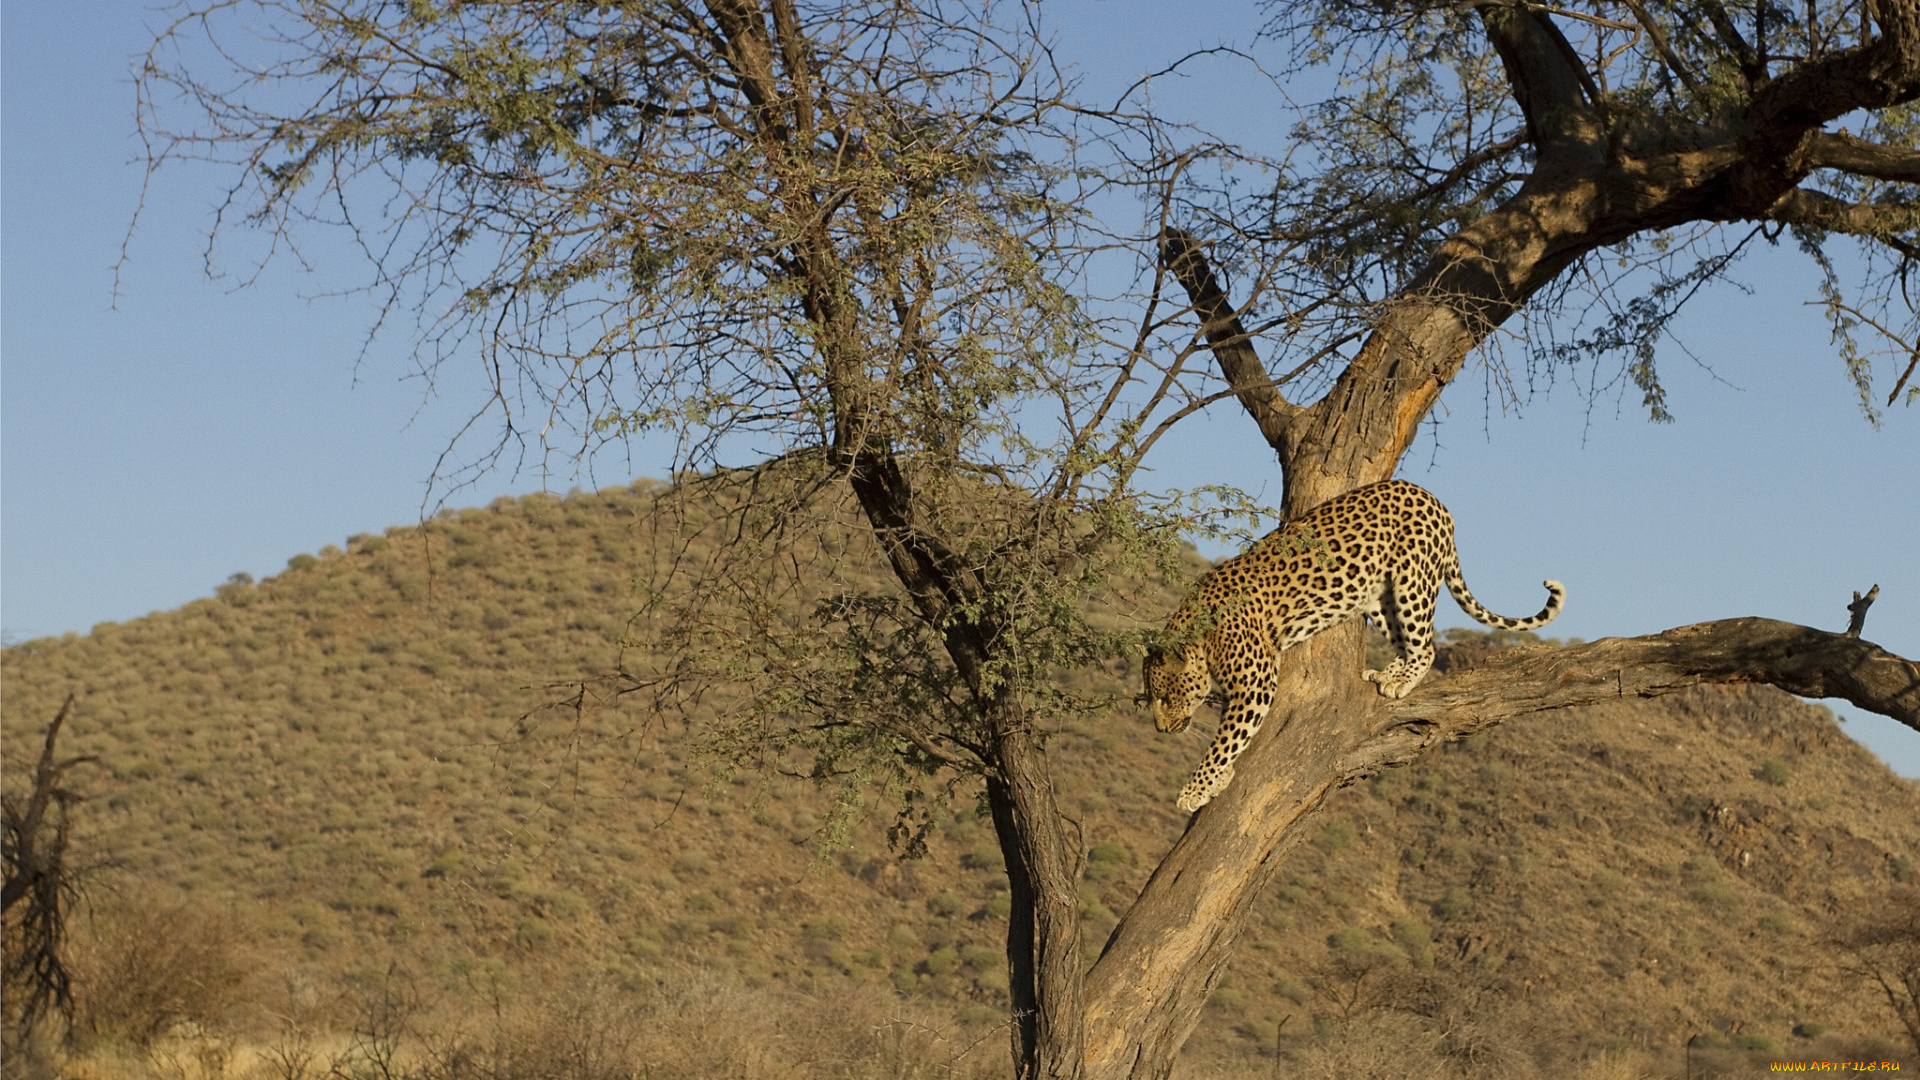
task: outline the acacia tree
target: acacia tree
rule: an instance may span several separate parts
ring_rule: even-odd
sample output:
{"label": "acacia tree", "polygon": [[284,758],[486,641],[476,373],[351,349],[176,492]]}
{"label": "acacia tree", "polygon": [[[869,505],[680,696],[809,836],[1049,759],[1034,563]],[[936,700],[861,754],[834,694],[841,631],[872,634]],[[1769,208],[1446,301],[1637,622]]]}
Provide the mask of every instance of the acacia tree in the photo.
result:
{"label": "acacia tree", "polygon": [[[1330,790],[1507,717],[1712,681],[1764,681],[1920,723],[1920,668],[1856,638],[1754,619],[1705,624],[1647,638],[1504,656],[1388,703],[1360,681],[1360,627],[1332,629],[1289,654],[1274,716],[1084,972],[1078,915],[1081,840],[1056,806],[1043,731],[1065,709],[1099,707],[1063,691],[1061,674],[1117,654],[1130,640],[1087,613],[1180,536],[1242,506],[1231,491],[1142,492],[1138,472],[1165,431],[1215,404],[1237,400],[1280,461],[1287,515],[1393,474],[1422,417],[1494,329],[1524,313],[1531,364],[1616,362],[1663,417],[1653,344],[1677,310],[1752,244],[1789,236],[1826,271],[1824,299],[1866,407],[1899,398],[1914,364],[1877,365],[1871,333],[1910,342],[1920,11],[1914,0],[1726,4],[1330,2],[1288,5],[1265,39],[1297,84],[1336,87],[1303,109],[1290,152],[1265,155],[1162,120],[1132,95],[1097,108],[1075,99],[1033,5],[770,0],[482,3],[465,0],[267,0],[196,7],[164,33],[138,74],[152,164],[199,153],[237,167],[227,208],[292,244],[311,226],[343,226],[369,253],[385,303],[421,312],[423,364],[473,353],[489,373],[499,438],[475,464],[515,451],[579,453],[650,430],[678,435],[681,467],[749,463],[680,489],[718,493],[685,521],[725,525],[734,543],[718,565],[672,568],[640,635],[638,684],[719,693],[733,746],[805,753],[821,773],[979,776],[1008,868],[1013,1053],[1020,1076],[1166,1076],[1255,898]],[[842,509],[864,525],[889,579],[847,573],[819,527]],[[1230,300],[1210,261],[1231,260],[1245,294]]]}

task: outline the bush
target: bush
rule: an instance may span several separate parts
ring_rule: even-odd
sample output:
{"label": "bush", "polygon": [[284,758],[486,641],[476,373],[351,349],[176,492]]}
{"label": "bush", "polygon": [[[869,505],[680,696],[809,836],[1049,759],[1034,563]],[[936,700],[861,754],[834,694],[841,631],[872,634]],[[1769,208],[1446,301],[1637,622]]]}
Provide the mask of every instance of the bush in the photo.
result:
{"label": "bush", "polygon": [[1787,787],[1792,777],[1792,769],[1785,760],[1775,757],[1765,758],[1753,774],[1760,780],[1777,787]]}
{"label": "bush", "polygon": [[1710,855],[1698,854],[1688,858],[1682,866],[1680,871],[1682,879],[1690,884],[1698,885],[1714,883],[1721,879],[1721,869],[1719,863]]}
{"label": "bush", "polygon": [[445,877],[457,872],[464,864],[464,855],[457,851],[447,851],[436,857],[422,873],[422,877],[433,878]]}
{"label": "bush", "polygon": [[1456,887],[1450,889],[1432,904],[1432,910],[1436,917],[1445,920],[1455,918],[1471,908],[1471,898],[1464,889]]}
{"label": "bush", "polygon": [[143,1049],[179,1025],[192,1024],[207,1032],[225,1029],[247,996],[246,975],[249,969],[240,929],[229,915],[204,904],[171,902],[143,891],[122,894],[96,908],[75,956],[77,1028],[97,1038],[115,1039]]}
{"label": "bush", "polygon": [[1122,844],[1111,841],[1103,841],[1092,846],[1088,853],[1085,874],[1087,879],[1096,881],[1105,880],[1113,876],[1122,866],[1131,861],[1131,852]]}
{"label": "bush", "polygon": [[1311,842],[1326,854],[1334,854],[1348,846],[1356,836],[1352,822],[1344,818],[1339,818],[1327,824]]}
{"label": "bush", "polygon": [[1431,930],[1425,922],[1415,917],[1393,921],[1391,928],[1393,939],[1417,966],[1428,967],[1432,965],[1431,947],[1432,943]]}

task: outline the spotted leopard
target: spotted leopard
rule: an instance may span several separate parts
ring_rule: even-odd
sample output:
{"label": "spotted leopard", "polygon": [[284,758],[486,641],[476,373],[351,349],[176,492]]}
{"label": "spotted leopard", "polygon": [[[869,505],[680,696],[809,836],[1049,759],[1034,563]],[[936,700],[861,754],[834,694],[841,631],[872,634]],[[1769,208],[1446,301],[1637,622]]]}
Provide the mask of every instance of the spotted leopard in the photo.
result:
{"label": "spotted leopard", "polygon": [[1432,494],[1408,482],[1392,480],[1357,489],[1317,507],[1210,571],[1169,621],[1160,646],[1149,650],[1142,670],[1157,730],[1172,733],[1184,730],[1212,685],[1219,685],[1226,699],[1219,731],[1202,764],[1177,799],[1181,809],[1194,812],[1226,788],[1232,777],[1234,762],[1258,730],[1277,696],[1278,653],[1358,614],[1384,627],[1398,656],[1384,670],[1363,672],[1386,698],[1403,698],[1427,675],[1433,661],[1433,613],[1441,581],[1468,615],[1489,627],[1527,631],[1550,623],[1562,609],[1566,591],[1558,581],[1545,581],[1550,598],[1538,615],[1521,620],[1488,612],[1469,592],[1458,567],[1452,516]]}

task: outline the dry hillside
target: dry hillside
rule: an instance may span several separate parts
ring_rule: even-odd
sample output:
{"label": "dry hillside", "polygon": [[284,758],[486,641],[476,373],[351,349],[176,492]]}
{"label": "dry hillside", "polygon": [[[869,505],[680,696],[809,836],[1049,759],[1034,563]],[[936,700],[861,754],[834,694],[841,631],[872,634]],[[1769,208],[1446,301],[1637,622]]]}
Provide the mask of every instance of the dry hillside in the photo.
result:
{"label": "dry hillside", "polygon": [[[650,715],[639,696],[563,702],[618,661],[638,568],[657,557],[652,485],[508,500],[299,557],[271,581],[235,581],[181,609],[5,650],[4,777],[12,790],[64,696],[79,695],[63,750],[100,757],[79,779],[78,849],[102,861],[75,939],[82,1050],[69,1075],[364,1076],[982,1076],[1003,1074],[1005,881],[991,832],[964,780],[935,808],[926,856],[905,860],[886,837],[899,805],[888,793],[726,769],[706,748],[699,719]],[[1920,793],[1850,740],[1831,714],[1770,689],[1732,688],[1608,705],[1501,728],[1338,793],[1250,926],[1182,1065],[1189,1075],[1677,1075],[1691,1041],[1694,1076],[1774,1058],[1894,1057],[1909,1048],[1886,1001],[1833,942],[1863,914],[1907,902],[1920,846]],[[1161,737],[1131,708],[1060,729],[1049,745],[1089,851],[1085,899],[1090,957],[1186,820],[1171,803],[1206,736]],[[1137,607],[1156,617],[1174,604],[1174,590],[1143,585]],[[1469,663],[1484,643],[1456,643],[1442,662]]]}

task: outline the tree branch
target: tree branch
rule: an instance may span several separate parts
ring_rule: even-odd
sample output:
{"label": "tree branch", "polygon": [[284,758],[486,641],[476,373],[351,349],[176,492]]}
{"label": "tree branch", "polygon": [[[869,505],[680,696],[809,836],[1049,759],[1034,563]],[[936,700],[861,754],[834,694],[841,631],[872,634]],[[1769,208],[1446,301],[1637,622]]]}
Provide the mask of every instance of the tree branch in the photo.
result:
{"label": "tree branch", "polygon": [[1288,427],[1303,410],[1284,398],[1251,344],[1250,337],[1221,287],[1203,251],[1190,233],[1168,226],[1159,237],[1161,259],[1186,290],[1193,308],[1202,321],[1203,331],[1230,386],[1271,447],[1278,451],[1283,445]]}
{"label": "tree branch", "polygon": [[1754,94],[1746,117],[1763,138],[1796,138],[1856,110],[1885,108],[1920,98],[1920,5],[1913,0],[1886,0],[1873,6],[1882,35],[1870,42],[1831,53],[1819,59],[1798,65],[1768,83]]}
{"label": "tree branch", "polygon": [[1876,582],[1864,596],[1858,592],[1853,593],[1853,601],[1848,605],[1849,617],[1849,625],[1844,635],[1850,638],[1859,638],[1864,628],[1864,621],[1868,610],[1877,598],[1879,587]]}
{"label": "tree branch", "polygon": [[1591,105],[1599,99],[1599,90],[1571,47],[1546,14],[1503,4],[1487,4],[1478,9],[1489,39],[1499,53],[1535,145],[1544,150],[1559,144],[1587,144],[1599,133]]}
{"label": "tree branch", "polygon": [[1632,12],[1648,36],[1666,68],[1696,97],[1701,94],[1701,85],[1672,48],[1664,30],[1638,0],[1623,0],[1624,5]]}
{"label": "tree branch", "polygon": [[1565,648],[1518,648],[1501,651],[1471,668],[1430,679],[1407,698],[1385,706],[1392,721],[1342,759],[1341,775],[1350,779],[1411,760],[1429,747],[1520,716],[1627,697],[1652,698],[1704,683],[1766,683],[1805,697],[1839,697],[1920,731],[1920,665],[1860,639],[1775,620],[1749,617],[1691,625],[1640,638],[1612,638]]}
{"label": "tree branch", "polygon": [[1912,232],[1920,221],[1920,208],[1896,203],[1851,203],[1814,189],[1794,188],[1767,209],[1765,217],[1785,224],[1800,225],[1871,239],[1884,244],[1911,258],[1920,258],[1920,246],[1895,234],[1901,231]]}
{"label": "tree branch", "polygon": [[1897,182],[1920,183],[1920,151],[1883,145],[1845,133],[1816,132],[1810,135],[1805,148],[1808,162],[1814,168],[1830,168],[1856,175]]}

